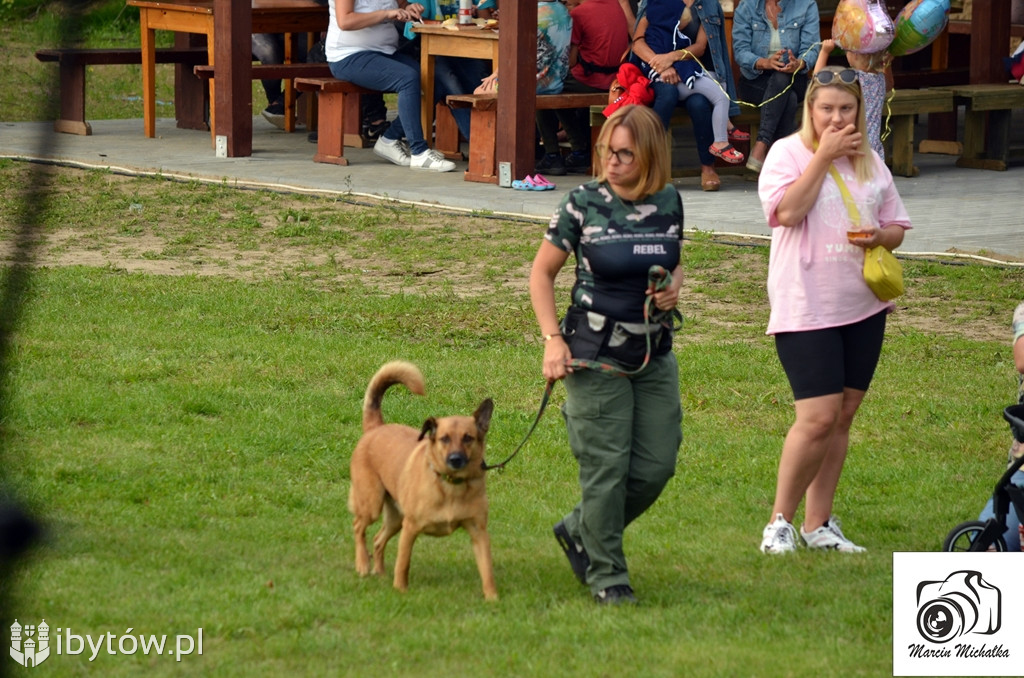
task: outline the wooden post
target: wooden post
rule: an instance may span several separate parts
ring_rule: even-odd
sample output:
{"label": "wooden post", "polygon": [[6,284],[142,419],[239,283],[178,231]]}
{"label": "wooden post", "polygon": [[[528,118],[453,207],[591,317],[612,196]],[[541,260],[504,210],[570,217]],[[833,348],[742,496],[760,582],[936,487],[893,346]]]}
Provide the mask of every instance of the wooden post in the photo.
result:
{"label": "wooden post", "polygon": [[971,20],[970,63],[970,84],[1006,83],[1008,79],[1002,61],[1009,53],[1011,0],[973,0]]}
{"label": "wooden post", "polygon": [[499,180],[501,186],[501,164],[507,162],[511,167],[510,181],[522,178],[534,170],[536,130],[535,114],[536,96],[536,63],[537,2],[529,0],[509,3],[502,7],[499,37],[499,91],[497,113],[497,129],[502,130],[496,141],[496,156]]}
{"label": "wooden post", "polygon": [[243,157],[252,155],[251,37],[252,33],[252,7],[250,1],[214,0],[215,64],[220,64],[213,82],[214,98],[213,106],[216,110],[214,135],[226,137],[226,157]]}

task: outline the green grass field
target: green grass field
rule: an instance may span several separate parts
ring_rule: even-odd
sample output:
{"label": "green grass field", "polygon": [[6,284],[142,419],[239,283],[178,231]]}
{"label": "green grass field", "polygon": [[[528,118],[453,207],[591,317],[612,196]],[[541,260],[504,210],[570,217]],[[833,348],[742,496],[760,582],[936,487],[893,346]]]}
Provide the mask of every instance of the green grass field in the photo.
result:
{"label": "green grass field", "polygon": [[[766,558],[757,549],[772,500],[779,451],[792,417],[791,395],[765,328],[767,248],[724,245],[694,234],[684,250],[683,330],[677,339],[685,420],[678,470],[661,499],[626,534],[626,549],[639,607],[599,610],[575,580],[550,531],[577,498],[576,470],[558,411],[562,388],[524,450],[505,471],[489,477],[490,527],[500,602],[485,604],[467,536],[418,540],[408,594],[392,591],[389,578],[357,578],[347,502],[349,454],[360,433],[360,407],[367,380],[382,363],[399,357],[419,364],[428,382],[425,399],[394,388],[384,400],[385,418],[418,427],[427,416],[471,412],[484,396],[495,399],[488,458],[506,457],[528,430],[542,395],[541,346],[527,296],[526,274],[545,225],[305,196],[285,195],[0,161],[0,244],[4,249],[4,291],[12,281],[12,244],[22,223],[36,221],[27,290],[3,383],[0,476],[8,493],[45,524],[45,538],[1,584],[11,610],[0,613],[3,647],[13,618],[95,640],[109,633],[114,651],[53,654],[34,673],[58,676],[370,676],[879,676],[892,674],[892,551],[937,551],[948,529],[977,515],[1002,468],[1010,435],[1000,415],[1017,391],[1009,345],[1010,317],[1024,290],[1024,269],[905,261],[907,291],[890,320],[881,365],[855,426],[836,506],[847,533],[870,550],[861,556],[801,552],[786,558]],[[4,59],[21,61],[17,84],[45,78],[45,67],[23,57],[42,41],[49,14],[15,16],[23,32],[2,28]],[[118,652],[123,636],[196,636],[203,629],[202,656]],[[99,71],[90,81],[97,102],[118,100],[122,91]],[[3,108],[2,120],[37,119],[40,113]],[[23,671],[3,651],[0,674]],[[567,276],[558,291],[567,304]],[[118,34],[135,35],[129,20]]]}

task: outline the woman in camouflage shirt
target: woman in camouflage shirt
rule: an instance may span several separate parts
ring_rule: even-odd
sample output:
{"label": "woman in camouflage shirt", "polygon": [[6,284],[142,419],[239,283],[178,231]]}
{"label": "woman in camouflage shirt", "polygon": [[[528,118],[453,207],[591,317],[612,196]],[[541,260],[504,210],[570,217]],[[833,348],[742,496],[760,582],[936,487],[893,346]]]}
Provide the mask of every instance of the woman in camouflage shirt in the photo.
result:
{"label": "woman in camouflage shirt", "polygon": [[[572,452],[578,461],[582,500],[554,527],[556,535],[578,579],[588,586],[598,604],[635,603],[622,548],[623,529],[652,505],[673,473],[682,436],[678,367],[672,348],[672,330],[657,323],[644,324],[644,305],[650,296],[658,312],[669,313],[676,307],[682,275],[679,262],[684,214],[679,193],[671,184],[667,144],[661,120],[646,106],[625,106],[605,121],[596,149],[601,161],[597,178],[569,192],[554,215],[534,261],[530,279],[531,300],[545,343],[542,372],[547,380],[565,379],[567,399],[563,408]],[[571,307],[560,325],[557,315],[553,282],[571,253],[577,258]],[[648,281],[652,265],[672,272],[669,284],[659,291]],[[606,369],[572,369],[569,359],[599,361]],[[650,362],[638,372],[650,343]]]}

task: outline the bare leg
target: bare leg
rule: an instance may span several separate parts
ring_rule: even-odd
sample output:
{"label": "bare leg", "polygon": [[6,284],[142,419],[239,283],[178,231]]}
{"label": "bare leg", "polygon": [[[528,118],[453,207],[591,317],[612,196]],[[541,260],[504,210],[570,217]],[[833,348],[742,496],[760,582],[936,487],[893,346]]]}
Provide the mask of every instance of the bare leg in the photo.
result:
{"label": "bare leg", "polygon": [[841,412],[828,444],[825,457],[818,471],[806,492],[804,528],[808,533],[821,526],[828,520],[832,513],[834,497],[848,449],[850,428],[854,417],[865,396],[865,392],[848,388],[844,390]]}
{"label": "bare leg", "polygon": [[781,513],[791,523],[798,505],[820,469],[827,454],[831,438],[837,424],[843,400],[842,393],[803,399],[795,401],[796,419],[786,436],[779,465],[775,499],[769,523],[773,521],[776,514]]}

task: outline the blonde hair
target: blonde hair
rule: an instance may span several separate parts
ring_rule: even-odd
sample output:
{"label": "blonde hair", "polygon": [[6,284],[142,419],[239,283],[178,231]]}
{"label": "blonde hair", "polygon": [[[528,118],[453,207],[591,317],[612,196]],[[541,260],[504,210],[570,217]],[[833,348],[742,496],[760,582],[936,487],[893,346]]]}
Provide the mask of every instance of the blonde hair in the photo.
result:
{"label": "blonde hair", "polygon": [[[616,110],[605,122],[599,135],[596,148],[608,148],[610,137],[617,127],[622,126],[630,132],[633,139],[635,162],[639,167],[639,176],[637,188],[642,198],[650,196],[664,188],[671,176],[671,164],[667,137],[661,119],[649,107],[640,105],[627,105]],[[599,162],[596,178],[599,182],[604,182],[606,178],[604,158]]]}
{"label": "blonde hair", "polygon": [[[827,66],[812,75],[804,101],[802,125],[798,133],[801,139],[807,147],[812,149],[816,147],[816,139],[811,112],[815,100],[819,91],[824,88],[833,88],[850,93],[856,98],[858,106],[856,128],[861,134],[861,142],[858,149],[863,155],[850,157],[858,182],[866,182],[872,178],[874,165],[868,130],[866,125],[865,108],[859,79],[849,84],[842,81],[838,74],[845,70],[852,70],[847,67]],[[829,83],[823,84],[818,81],[817,74],[827,70],[833,73],[833,78]]]}

